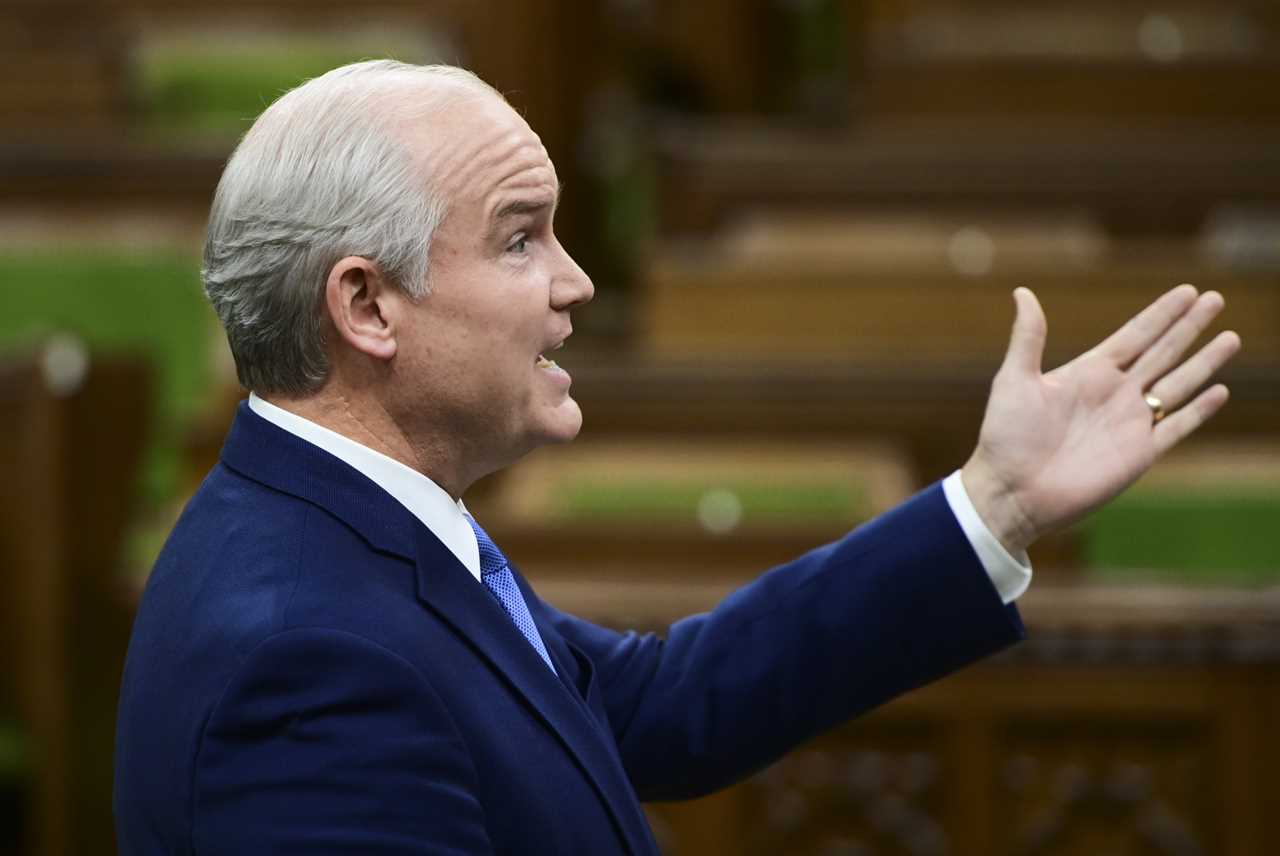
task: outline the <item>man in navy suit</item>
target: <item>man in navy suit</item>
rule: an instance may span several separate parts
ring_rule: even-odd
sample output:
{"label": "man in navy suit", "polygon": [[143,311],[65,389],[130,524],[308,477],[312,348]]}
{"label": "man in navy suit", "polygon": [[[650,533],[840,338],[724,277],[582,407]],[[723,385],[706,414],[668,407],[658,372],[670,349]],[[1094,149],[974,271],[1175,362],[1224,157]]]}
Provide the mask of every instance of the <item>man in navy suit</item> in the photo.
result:
{"label": "man in navy suit", "polygon": [[571,441],[582,423],[567,374],[549,357],[571,334],[570,310],[592,299],[593,285],[555,239],[552,224],[560,183],[540,139],[494,90],[459,69],[368,62],[336,70],[282,97],[259,118],[228,163],[211,212],[203,278],[251,397],[239,410],[219,462],[188,505],[156,564],[138,612],[122,687],[116,761],[115,810],[122,853],[655,854],[639,801],[693,797],[732,783],[822,730],[1021,638],[1014,600],[1028,584],[1027,544],[1113,496],[1227,400],[1222,386],[1195,393],[1240,345],[1224,333],[1186,362],[1181,355],[1222,306],[1221,296],[1181,285],[1093,350],[1048,375],[1039,370],[1047,324],[1033,295],[1021,288],[1009,353],[995,380],[978,447],[962,470],[867,525],[759,578],[708,613],[675,623],[664,637],[615,633],[558,611],[538,598],[461,502],[471,484],[542,444]]}

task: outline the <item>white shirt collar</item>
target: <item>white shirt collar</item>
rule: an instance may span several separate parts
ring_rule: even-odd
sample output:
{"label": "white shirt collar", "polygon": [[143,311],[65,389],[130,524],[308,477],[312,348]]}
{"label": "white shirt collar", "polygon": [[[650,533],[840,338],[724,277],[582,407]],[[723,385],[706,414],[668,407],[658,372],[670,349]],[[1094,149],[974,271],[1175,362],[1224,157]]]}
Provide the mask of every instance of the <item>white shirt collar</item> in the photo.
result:
{"label": "white shirt collar", "polygon": [[475,534],[465,515],[469,514],[461,500],[454,501],[448,493],[426,476],[391,458],[307,419],[270,403],[251,393],[248,402],[249,408],[260,417],[337,457],[367,477],[398,501],[430,530],[459,560],[478,581],[481,577],[478,547]]}

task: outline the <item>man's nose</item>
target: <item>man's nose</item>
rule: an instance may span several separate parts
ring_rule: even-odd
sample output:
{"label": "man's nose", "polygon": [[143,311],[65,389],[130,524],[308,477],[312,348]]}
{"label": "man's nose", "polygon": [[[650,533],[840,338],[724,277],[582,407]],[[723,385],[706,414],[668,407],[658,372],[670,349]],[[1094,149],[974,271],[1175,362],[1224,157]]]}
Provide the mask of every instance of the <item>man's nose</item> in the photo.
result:
{"label": "man's nose", "polygon": [[557,243],[557,247],[561,256],[560,269],[553,280],[551,291],[551,304],[554,309],[561,311],[589,302],[594,297],[594,286],[590,278],[564,248]]}

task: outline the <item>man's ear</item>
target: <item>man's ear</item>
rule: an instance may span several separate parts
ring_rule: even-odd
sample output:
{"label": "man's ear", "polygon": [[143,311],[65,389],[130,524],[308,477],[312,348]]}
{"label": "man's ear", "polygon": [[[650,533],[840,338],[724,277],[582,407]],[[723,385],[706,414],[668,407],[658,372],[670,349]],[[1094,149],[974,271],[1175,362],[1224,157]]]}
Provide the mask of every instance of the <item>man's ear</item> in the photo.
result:
{"label": "man's ear", "polygon": [[377,265],[365,258],[352,256],[341,259],[331,268],[325,289],[326,308],[339,337],[350,347],[373,358],[386,361],[394,357],[397,349],[396,332],[397,313],[402,296],[396,288],[386,281]]}

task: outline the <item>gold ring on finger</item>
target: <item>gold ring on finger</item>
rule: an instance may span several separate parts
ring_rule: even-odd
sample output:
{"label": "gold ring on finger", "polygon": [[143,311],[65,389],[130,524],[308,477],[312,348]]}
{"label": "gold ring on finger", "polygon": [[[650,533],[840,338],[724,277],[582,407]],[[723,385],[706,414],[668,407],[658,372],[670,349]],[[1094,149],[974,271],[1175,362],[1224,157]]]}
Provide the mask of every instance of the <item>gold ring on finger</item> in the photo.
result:
{"label": "gold ring on finger", "polygon": [[1149,393],[1145,395],[1145,402],[1150,409],[1152,414],[1152,425],[1158,424],[1166,415],[1163,401],[1158,397]]}

